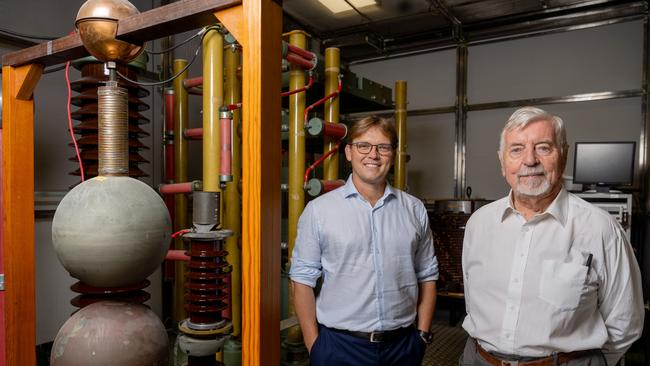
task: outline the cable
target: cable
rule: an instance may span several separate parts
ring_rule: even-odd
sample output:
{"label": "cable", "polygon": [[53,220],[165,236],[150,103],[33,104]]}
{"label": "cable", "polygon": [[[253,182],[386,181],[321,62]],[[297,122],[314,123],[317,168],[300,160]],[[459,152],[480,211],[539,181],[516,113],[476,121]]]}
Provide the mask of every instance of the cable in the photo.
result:
{"label": "cable", "polygon": [[336,146],[335,146],[310,166],[308,168],[305,173],[304,178],[304,184],[306,185],[308,181],[309,175],[314,168],[331,155],[337,151],[342,143],[341,139],[340,142],[339,140]]}
{"label": "cable", "polygon": [[68,123],[69,129],[74,146],[76,155],[78,160],[80,169],[81,177],[81,181],[84,182],[85,180],[83,165],[78,146],[75,137],[72,124],[71,111],[71,92],[72,94],[70,83],[69,75],[69,71],[70,61],[67,61],[65,67],[65,76],[67,88],[67,109]]}
{"label": "cable", "polygon": [[[124,75],[118,70],[116,68],[116,73],[122,78],[127,81],[137,85],[146,86],[154,86],[166,84],[172,81],[178,77],[188,69],[195,61],[198,54],[202,47],[202,41],[197,47],[192,58],[188,64],[180,71],[177,74],[166,80],[158,82],[149,82],[151,83],[144,82],[140,82],[130,79]],[[209,30],[218,30],[221,28],[214,26],[210,26],[205,28],[201,38],[202,39]]]}
{"label": "cable", "polygon": [[179,47],[184,45],[186,44],[195,38],[203,34],[207,29],[208,28],[202,28],[200,31],[178,44],[164,50],[160,51],[153,51],[145,50],[146,53],[154,55],[158,55],[167,53],[172,51]]}
{"label": "cable", "polygon": [[0,27],[0,33],[4,33],[10,35],[23,38],[42,40],[54,40],[58,38],[58,37],[41,36],[35,35],[30,35],[13,31],[12,30]]}

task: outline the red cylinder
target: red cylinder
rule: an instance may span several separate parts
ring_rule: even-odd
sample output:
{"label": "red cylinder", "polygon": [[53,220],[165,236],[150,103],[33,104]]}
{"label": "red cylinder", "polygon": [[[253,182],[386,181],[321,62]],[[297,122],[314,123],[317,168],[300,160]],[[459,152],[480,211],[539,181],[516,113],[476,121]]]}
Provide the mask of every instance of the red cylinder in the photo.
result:
{"label": "red cylinder", "polygon": [[188,78],[183,81],[183,86],[187,89],[203,85],[203,78],[204,77],[201,76],[193,78]]}
{"label": "red cylinder", "polygon": [[288,51],[296,54],[307,60],[312,60],[316,57],[313,53],[296,46],[291,44],[288,44]]}
{"label": "red cylinder", "polygon": [[339,140],[344,138],[347,134],[347,126],[341,123],[337,123],[325,122],[324,125],[324,130],[323,132],[325,136],[329,137],[334,140]]}
{"label": "red cylinder", "polygon": [[344,180],[339,179],[337,180],[321,180],[321,183],[323,187],[323,193],[326,193],[342,186],[346,183],[345,182]]}
{"label": "red cylinder", "polygon": [[202,139],[203,135],[203,128],[195,128],[191,129],[187,129],[183,132],[183,136],[187,139]]}
{"label": "red cylinder", "polygon": [[193,191],[193,187],[194,183],[192,182],[184,182],[186,183],[163,184],[159,186],[159,192],[164,195],[182,193],[189,193]]}
{"label": "red cylinder", "polygon": [[190,256],[186,254],[186,250],[169,250],[165,258],[165,260],[170,261],[188,261],[190,260]]}
{"label": "red cylinder", "polygon": [[287,61],[288,61],[293,64],[297,65],[307,70],[311,70],[314,66],[314,63],[294,53],[289,52],[286,57]]}

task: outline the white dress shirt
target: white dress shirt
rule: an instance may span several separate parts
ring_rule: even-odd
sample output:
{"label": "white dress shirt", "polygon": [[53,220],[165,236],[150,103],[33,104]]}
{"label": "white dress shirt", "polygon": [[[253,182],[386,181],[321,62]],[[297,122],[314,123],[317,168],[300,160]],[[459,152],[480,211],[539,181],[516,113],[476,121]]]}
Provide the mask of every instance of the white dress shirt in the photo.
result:
{"label": "white dress shirt", "polygon": [[619,224],[605,211],[562,189],[556,198],[544,213],[538,214],[528,221],[514,209],[509,195],[480,209],[472,215],[466,226],[462,258],[467,316],[463,323],[463,328],[487,350],[514,355],[536,357],[548,356],[554,352],[566,352],[601,348],[609,365],[614,365],[627,349],[642,333],[644,313],[640,271],[633,252]]}
{"label": "white dress shirt", "polygon": [[438,280],[438,265],[434,252],[433,241],[426,210],[422,202],[416,198],[387,184],[384,194],[373,207],[359,194],[350,177],[345,185],[313,200],[307,205],[299,220],[296,242],[293,252],[290,277],[294,281],[314,288],[319,277],[323,277],[322,287],[316,301],[316,313],[318,322],[330,328],[369,332],[381,330],[393,330],[413,324],[416,316],[419,293],[418,283]]}

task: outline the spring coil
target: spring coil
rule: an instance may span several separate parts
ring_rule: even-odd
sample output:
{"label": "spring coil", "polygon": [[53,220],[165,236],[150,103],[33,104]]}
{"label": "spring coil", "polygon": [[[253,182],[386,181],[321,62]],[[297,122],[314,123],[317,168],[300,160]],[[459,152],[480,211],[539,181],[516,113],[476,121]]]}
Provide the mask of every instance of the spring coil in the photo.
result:
{"label": "spring coil", "polygon": [[99,175],[108,176],[128,176],[128,169],[129,165],[128,154],[128,94],[126,89],[117,86],[117,82],[109,81],[106,86],[98,87],[98,124],[99,166],[98,171]]}

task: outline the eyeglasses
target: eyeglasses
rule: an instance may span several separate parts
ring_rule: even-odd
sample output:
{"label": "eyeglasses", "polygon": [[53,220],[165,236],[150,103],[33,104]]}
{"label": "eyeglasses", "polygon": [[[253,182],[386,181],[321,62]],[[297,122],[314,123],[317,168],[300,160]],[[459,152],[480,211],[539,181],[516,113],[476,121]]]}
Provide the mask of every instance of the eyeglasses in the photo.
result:
{"label": "eyeglasses", "polygon": [[367,142],[357,142],[348,144],[356,147],[359,153],[364,154],[369,154],[372,150],[375,146],[379,154],[383,155],[387,155],[391,153],[394,149],[391,144],[371,144]]}

